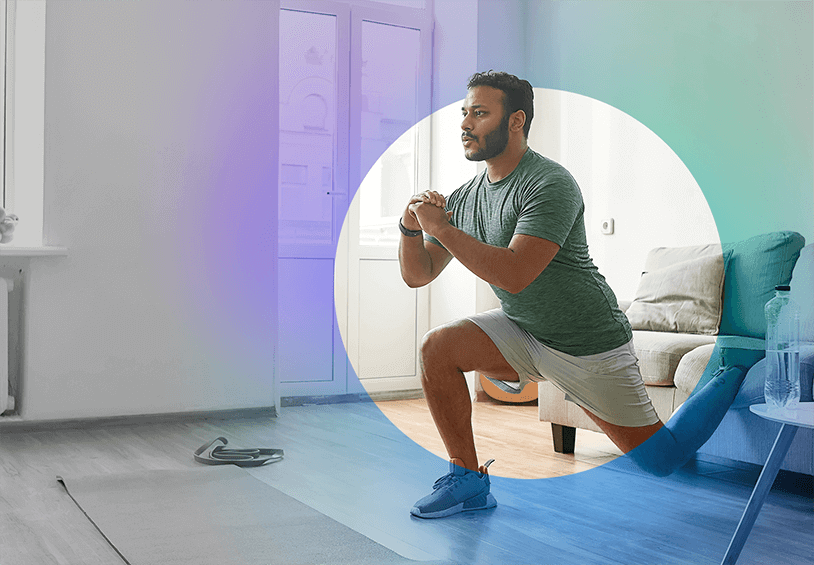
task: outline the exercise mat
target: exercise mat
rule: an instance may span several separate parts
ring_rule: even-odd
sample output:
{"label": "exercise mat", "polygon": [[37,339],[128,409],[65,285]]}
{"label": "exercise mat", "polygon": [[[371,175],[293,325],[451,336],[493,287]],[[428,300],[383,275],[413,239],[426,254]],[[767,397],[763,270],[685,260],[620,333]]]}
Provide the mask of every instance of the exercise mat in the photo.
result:
{"label": "exercise mat", "polygon": [[427,563],[405,558],[338,522],[255,478],[243,469],[228,465],[203,469],[146,471],[124,474],[75,477],[67,476],[57,477],[72,498],[89,519],[129,565],[223,565],[295,565],[300,564],[375,565]]}

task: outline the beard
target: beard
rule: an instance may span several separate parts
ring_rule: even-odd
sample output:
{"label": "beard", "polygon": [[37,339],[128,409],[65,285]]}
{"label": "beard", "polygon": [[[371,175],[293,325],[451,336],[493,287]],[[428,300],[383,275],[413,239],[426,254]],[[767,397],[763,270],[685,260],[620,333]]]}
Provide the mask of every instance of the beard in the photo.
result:
{"label": "beard", "polygon": [[474,138],[481,146],[477,151],[470,154],[465,154],[466,159],[472,161],[482,161],[494,158],[499,155],[506,149],[509,139],[509,115],[505,115],[498,126],[492,131],[482,137],[482,144],[479,138]]}

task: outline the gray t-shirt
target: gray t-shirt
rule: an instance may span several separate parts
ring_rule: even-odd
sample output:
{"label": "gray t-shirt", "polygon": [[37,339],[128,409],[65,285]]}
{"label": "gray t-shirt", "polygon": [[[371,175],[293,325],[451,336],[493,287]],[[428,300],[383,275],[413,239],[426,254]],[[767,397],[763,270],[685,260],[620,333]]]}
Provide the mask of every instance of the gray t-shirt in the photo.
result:
{"label": "gray t-shirt", "polygon": [[[513,235],[521,234],[544,238],[562,247],[544,271],[523,291],[513,294],[492,285],[506,315],[542,343],[566,354],[581,356],[606,352],[627,343],[632,337],[629,321],[619,308],[615,295],[589,256],[584,223],[584,205],[579,187],[568,171],[559,164],[529,149],[518,165],[506,178],[494,183],[489,182],[485,171],[452,193],[447,200],[447,210],[453,212],[450,223],[483,243],[507,248]],[[426,234],[425,239],[443,247],[439,241]]]}

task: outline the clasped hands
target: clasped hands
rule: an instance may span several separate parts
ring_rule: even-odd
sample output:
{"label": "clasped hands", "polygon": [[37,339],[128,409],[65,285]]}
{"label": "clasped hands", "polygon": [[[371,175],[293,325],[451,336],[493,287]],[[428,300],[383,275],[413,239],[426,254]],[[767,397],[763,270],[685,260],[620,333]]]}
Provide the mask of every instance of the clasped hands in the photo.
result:
{"label": "clasped hands", "polygon": [[445,211],[446,200],[444,196],[434,191],[425,191],[411,197],[402,219],[403,226],[410,230],[421,230],[430,235],[435,236],[438,229],[447,226],[452,213]]}

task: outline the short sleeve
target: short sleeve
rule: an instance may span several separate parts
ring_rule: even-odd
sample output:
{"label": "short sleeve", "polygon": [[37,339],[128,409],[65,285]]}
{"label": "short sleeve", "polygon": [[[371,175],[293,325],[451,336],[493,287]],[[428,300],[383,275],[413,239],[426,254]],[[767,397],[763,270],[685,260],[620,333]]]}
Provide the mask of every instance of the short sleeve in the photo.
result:
{"label": "short sleeve", "polygon": [[568,174],[559,173],[554,175],[547,175],[538,181],[532,181],[522,193],[519,213],[515,230],[516,234],[529,235],[542,238],[563,246],[583,208],[582,196],[576,181]]}

